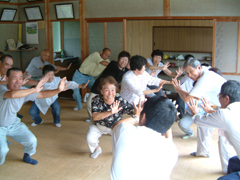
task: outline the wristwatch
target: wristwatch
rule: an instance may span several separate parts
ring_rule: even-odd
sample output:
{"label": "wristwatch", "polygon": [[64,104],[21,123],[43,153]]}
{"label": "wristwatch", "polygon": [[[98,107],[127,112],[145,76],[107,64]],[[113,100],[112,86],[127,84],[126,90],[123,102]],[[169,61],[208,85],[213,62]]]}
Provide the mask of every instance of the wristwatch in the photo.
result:
{"label": "wristwatch", "polygon": [[136,121],[136,123],[139,123],[139,117],[135,115],[132,115],[132,116]]}

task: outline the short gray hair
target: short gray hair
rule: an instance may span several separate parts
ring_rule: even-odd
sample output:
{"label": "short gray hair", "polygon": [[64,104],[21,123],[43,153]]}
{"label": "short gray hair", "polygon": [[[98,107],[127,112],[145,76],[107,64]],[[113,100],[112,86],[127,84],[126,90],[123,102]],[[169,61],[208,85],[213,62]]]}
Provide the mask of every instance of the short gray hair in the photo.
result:
{"label": "short gray hair", "polygon": [[201,67],[201,64],[199,60],[194,58],[188,58],[190,59],[186,60],[183,66],[184,69],[189,65],[194,68],[196,69],[199,64]]}

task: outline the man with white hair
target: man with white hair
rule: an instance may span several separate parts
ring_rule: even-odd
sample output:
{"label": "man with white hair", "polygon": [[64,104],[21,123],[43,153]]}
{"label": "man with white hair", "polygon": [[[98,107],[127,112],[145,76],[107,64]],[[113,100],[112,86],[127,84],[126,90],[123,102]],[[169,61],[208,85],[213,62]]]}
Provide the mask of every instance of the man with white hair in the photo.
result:
{"label": "man with white hair", "polygon": [[[172,83],[176,91],[179,95],[185,102],[189,102],[191,98],[199,99],[204,98],[211,102],[214,105],[220,107],[220,104],[217,96],[219,93],[222,85],[226,80],[219,75],[207,69],[205,70],[201,67],[201,63],[196,59],[189,59],[184,63],[183,67],[185,71],[189,78],[196,82],[194,86],[190,92],[184,91],[181,86],[179,81],[172,79]],[[196,156],[209,157],[209,148],[212,138],[213,128],[205,127],[197,127],[197,151],[190,154]],[[190,127],[193,123],[192,116],[190,115],[187,117],[183,117],[179,122],[179,127],[184,131],[186,135],[190,135],[193,133]]]}

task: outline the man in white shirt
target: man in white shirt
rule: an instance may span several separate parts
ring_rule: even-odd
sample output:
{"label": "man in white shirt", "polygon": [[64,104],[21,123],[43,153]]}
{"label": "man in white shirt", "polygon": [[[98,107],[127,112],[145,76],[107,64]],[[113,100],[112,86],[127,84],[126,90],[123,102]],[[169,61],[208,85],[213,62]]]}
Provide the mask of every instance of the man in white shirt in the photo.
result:
{"label": "man in white shirt", "polygon": [[[214,106],[220,106],[217,96],[219,93],[222,85],[226,80],[219,75],[211,71],[206,70],[206,71],[202,69],[201,64],[197,59],[187,59],[183,66],[188,77],[197,82],[196,83],[190,92],[184,91],[181,87],[180,83],[175,79],[171,80],[176,91],[184,101],[184,102],[188,102],[192,98],[198,99],[205,98],[211,102]],[[197,151],[190,154],[196,156],[209,157],[209,150],[212,138],[213,128],[205,127],[197,127]],[[192,123],[192,117],[190,116],[187,118],[182,119],[179,121],[179,125],[183,131],[187,134],[191,131],[190,126]]]}
{"label": "man in white shirt", "polygon": [[40,81],[35,88],[27,89],[22,87],[23,81],[23,76],[22,71],[18,68],[10,68],[7,72],[6,83],[8,84],[0,85],[0,146],[0,166],[5,162],[5,158],[9,150],[7,143],[7,135],[13,139],[24,146],[24,152],[23,161],[31,164],[35,165],[39,162],[29,157],[36,153],[37,139],[24,123],[22,123],[18,117],[16,117],[17,112],[21,109],[22,105],[27,101],[33,101],[37,98],[45,98],[53,96],[58,93],[66,89],[65,84],[66,78],[63,78],[58,88],[59,89],[45,91],[41,91],[43,84],[47,82],[49,76],[47,76]]}
{"label": "man in white shirt", "polygon": [[[157,92],[162,88],[163,84],[171,84],[171,82],[160,79],[156,77],[153,77],[145,71],[146,66],[147,62],[145,58],[141,56],[137,55],[134,55],[130,60],[130,65],[131,71],[129,71],[124,75],[122,80],[121,87],[120,95],[126,100],[130,103],[133,103],[138,104],[140,98],[143,102],[145,98],[145,95]],[[147,85],[154,85],[158,87],[155,89],[147,90]]]}
{"label": "man in white shirt", "polygon": [[[176,119],[177,111],[172,102],[167,98],[159,96],[154,96],[146,101],[142,111],[141,102],[140,100],[137,107],[135,105],[135,111],[133,116],[119,121],[113,126],[112,145],[113,154],[111,170],[111,180],[131,180],[135,179],[140,180],[144,180],[148,179],[155,180],[161,179],[162,180],[168,180],[177,161],[178,153],[176,148],[172,140],[165,137],[164,134],[169,130]],[[134,124],[139,122],[139,126],[134,126]]]}
{"label": "man in white shirt", "polygon": [[[227,139],[234,148],[238,155],[233,157],[228,157],[225,162],[221,161],[223,167],[225,165],[222,163],[228,163],[228,159],[230,158],[228,166],[228,174],[240,171],[240,127],[240,123],[239,119],[240,111],[239,113],[240,107],[240,86],[239,82],[235,81],[229,80],[222,85],[221,90],[218,97],[222,107],[215,111],[208,103],[203,100],[204,104],[203,109],[209,114],[203,115],[199,115],[198,112],[197,103],[191,100],[189,106],[193,115],[193,119],[195,123],[199,126],[212,127],[218,128],[224,130],[224,134]],[[219,146],[219,151],[222,161],[222,157],[227,155],[230,153],[223,154]],[[229,148],[224,151],[228,152]],[[221,138],[221,136],[218,137]]]}
{"label": "man in white shirt", "polygon": [[[41,53],[41,55],[37,57],[34,57],[29,64],[25,71],[27,71],[24,73],[28,73],[26,74],[31,75],[32,78],[36,78],[37,80],[41,78],[42,72],[42,67],[43,69],[44,65],[51,64],[48,62],[50,55],[50,51],[46,49],[44,49]],[[67,68],[53,65],[55,67],[56,71],[60,71],[69,70],[70,66],[71,68],[71,63]]]}

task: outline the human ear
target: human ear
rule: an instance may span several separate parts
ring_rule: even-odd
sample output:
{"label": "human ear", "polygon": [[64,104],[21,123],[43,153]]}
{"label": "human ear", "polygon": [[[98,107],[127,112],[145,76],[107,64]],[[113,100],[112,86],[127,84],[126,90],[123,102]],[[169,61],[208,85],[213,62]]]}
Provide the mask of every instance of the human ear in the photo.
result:
{"label": "human ear", "polygon": [[231,102],[230,103],[230,98],[227,94],[224,98],[224,102],[226,105],[227,107]]}

